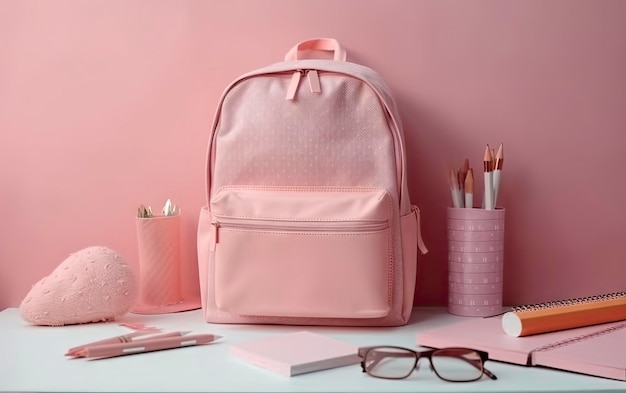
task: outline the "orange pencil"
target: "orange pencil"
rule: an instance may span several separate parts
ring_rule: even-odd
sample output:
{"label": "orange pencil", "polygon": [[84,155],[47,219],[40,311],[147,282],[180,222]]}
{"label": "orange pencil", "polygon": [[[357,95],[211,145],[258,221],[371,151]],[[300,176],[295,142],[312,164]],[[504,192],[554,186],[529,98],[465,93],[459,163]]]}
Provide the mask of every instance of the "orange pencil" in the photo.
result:
{"label": "orange pencil", "polygon": [[502,327],[507,335],[518,337],[598,324],[626,320],[626,298],[617,298],[569,305],[557,306],[541,309],[507,312],[502,319]]}

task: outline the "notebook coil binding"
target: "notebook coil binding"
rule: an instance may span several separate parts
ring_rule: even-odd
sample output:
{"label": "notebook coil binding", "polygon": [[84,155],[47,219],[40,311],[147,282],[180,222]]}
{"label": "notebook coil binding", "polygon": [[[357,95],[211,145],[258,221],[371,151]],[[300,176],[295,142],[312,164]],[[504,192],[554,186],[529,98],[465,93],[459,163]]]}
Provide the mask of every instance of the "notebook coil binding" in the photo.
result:
{"label": "notebook coil binding", "polygon": [[573,305],[585,303],[596,302],[617,299],[622,299],[626,298],[626,292],[620,291],[621,292],[608,293],[610,294],[597,295],[568,299],[527,305],[515,306],[511,308],[511,312],[519,312],[539,310]]}
{"label": "notebook coil binding", "polygon": [[596,337],[611,333],[617,330],[621,329],[626,328],[626,323],[625,323],[609,327],[604,329],[593,332],[588,334],[576,336],[571,338],[559,341],[536,348],[531,351],[531,353],[536,352],[545,351],[564,346],[570,344],[582,341],[587,339]]}

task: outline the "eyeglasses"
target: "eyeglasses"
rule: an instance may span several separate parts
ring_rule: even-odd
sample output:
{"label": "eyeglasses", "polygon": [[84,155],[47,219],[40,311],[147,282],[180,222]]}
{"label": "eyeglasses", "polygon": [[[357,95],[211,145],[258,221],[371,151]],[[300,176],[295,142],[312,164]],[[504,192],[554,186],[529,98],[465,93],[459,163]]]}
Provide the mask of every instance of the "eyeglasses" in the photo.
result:
{"label": "eyeglasses", "polygon": [[418,369],[419,358],[429,358],[430,368],[440,379],[451,382],[468,382],[475,381],[481,378],[483,374],[496,381],[496,376],[484,367],[484,362],[489,359],[486,352],[465,348],[447,348],[418,351],[400,347],[390,346],[361,347],[358,352],[362,360],[361,364],[363,372],[374,377],[388,379],[403,379],[409,377],[414,370]]}

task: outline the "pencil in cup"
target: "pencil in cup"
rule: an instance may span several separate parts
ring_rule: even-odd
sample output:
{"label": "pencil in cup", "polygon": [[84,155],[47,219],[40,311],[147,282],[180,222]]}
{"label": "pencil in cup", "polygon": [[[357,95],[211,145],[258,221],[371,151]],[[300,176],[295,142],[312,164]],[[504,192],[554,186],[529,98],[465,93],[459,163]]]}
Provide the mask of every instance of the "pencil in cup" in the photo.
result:
{"label": "pencil in cup", "polygon": [[497,152],[495,155],[494,160],[493,183],[493,204],[494,208],[497,208],[498,191],[499,191],[501,175],[503,167],[504,158],[503,149],[503,144],[501,143]]}
{"label": "pencil in cup", "polygon": [[485,149],[484,158],[484,177],[485,181],[484,185],[483,206],[484,208],[489,210],[497,208],[497,202],[500,185],[504,159],[503,143],[501,143],[496,153],[487,145]]}
{"label": "pencil in cup", "polygon": [[484,157],[483,161],[484,175],[484,193],[483,195],[484,201],[483,205],[485,210],[493,210],[494,206],[493,170],[493,157],[488,144],[485,149]]}
{"label": "pencil in cup", "polygon": [[452,203],[454,208],[460,208],[464,207],[464,203],[462,195],[463,195],[463,191],[460,185],[459,178],[459,172],[452,168],[448,168],[448,180],[451,193]]}
{"label": "pencil in cup", "polygon": [[474,182],[473,171],[470,167],[467,172],[464,179],[464,193],[465,199],[464,208],[473,208],[473,204]]}
{"label": "pencil in cup", "polygon": [[474,180],[473,170],[470,166],[469,159],[465,158],[462,167],[458,170],[452,168],[448,168],[448,181],[451,193],[452,203],[453,207],[458,208],[473,208]]}

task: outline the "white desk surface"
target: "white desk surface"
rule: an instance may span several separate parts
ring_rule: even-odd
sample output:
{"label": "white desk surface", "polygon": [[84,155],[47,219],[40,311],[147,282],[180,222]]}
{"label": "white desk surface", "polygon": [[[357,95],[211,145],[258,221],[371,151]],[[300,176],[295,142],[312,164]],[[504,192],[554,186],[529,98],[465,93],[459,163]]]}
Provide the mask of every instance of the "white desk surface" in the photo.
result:
{"label": "white desk surface", "polygon": [[[59,327],[43,327],[30,325],[20,318],[18,308],[10,308],[0,312],[0,392],[289,392],[550,392],[626,392],[626,382],[617,381],[542,368],[519,366],[489,360],[485,366],[498,376],[496,382],[487,378],[471,383],[452,383],[439,380],[423,362],[422,367],[408,379],[395,381],[372,378],[361,372],[359,364],[290,377],[285,377],[247,363],[231,356],[228,351],[232,344],[279,333],[307,330],[320,333],[362,346],[382,344],[396,345],[416,348],[416,332],[421,329],[434,327],[463,318],[450,315],[442,308],[416,308],[409,325],[395,328],[368,328],[226,325],[207,324],[203,320],[200,310],[151,316],[128,314],[119,321]],[[69,359],[63,355],[70,347],[129,332],[128,328],[120,326],[120,322],[141,322],[167,331],[186,330],[219,334],[224,337],[214,344],[99,360]]]}

